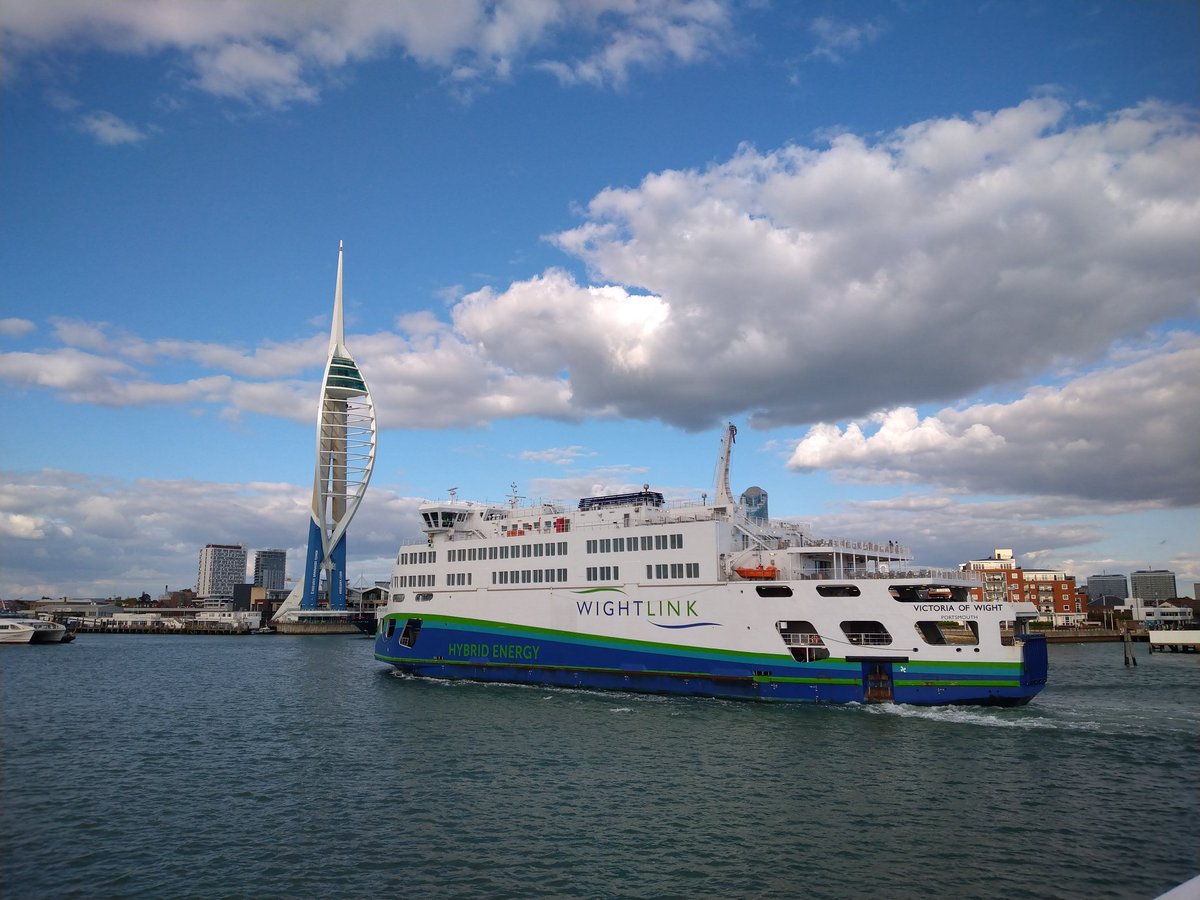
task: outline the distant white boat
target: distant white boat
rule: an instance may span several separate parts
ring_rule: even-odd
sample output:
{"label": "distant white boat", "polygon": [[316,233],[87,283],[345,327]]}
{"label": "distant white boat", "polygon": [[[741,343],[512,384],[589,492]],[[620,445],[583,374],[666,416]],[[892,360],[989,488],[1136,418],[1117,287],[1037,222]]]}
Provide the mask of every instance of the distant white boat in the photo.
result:
{"label": "distant white boat", "polygon": [[23,622],[13,619],[0,619],[0,643],[7,644],[30,643],[34,632],[33,628]]}
{"label": "distant white boat", "polygon": [[7,617],[0,618],[0,643],[57,643],[62,641],[67,629],[58,623],[35,618]]}

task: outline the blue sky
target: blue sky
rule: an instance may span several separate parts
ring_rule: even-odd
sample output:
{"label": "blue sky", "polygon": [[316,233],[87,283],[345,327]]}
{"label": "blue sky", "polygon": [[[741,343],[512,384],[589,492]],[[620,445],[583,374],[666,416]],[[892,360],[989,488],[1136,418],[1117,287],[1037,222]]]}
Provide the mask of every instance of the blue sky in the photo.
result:
{"label": "blue sky", "polygon": [[722,422],[740,426],[731,482],[767,489],[773,514],[810,521],[821,533],[904,540],[925,563],[951,565],[1010,546],[1026,566],[1061,567],[1076,575],[1174,568],[1184,593],[1200,578],[1200,134],[1200,7],[1190,2],[791,3],[661,0],[238,3],[200,4],[178,0],[6,0],[0,11],[0,49],[7,62],[0,102],[0,403],[0,597],[129,595],[194,585],[199,547],[209,542],[288,548],[291,575],[306,538],[316,410],[340,239],[346,246],[347,343],[371,384],[381,424],[375,476],[349,536],[350,578],[384,578],[399,541],[416,533],[415,503],[425,496],[500,500],[514,481],[523,496],[565,500],[648,484],[680,498],[710,491]]}

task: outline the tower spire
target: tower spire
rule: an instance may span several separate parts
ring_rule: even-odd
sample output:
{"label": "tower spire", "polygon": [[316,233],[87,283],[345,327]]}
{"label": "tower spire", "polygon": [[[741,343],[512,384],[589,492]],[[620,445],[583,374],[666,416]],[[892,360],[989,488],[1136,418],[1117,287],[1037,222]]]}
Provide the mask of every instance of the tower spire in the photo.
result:
{"label": "tower spire", "polygon": [[344,329],[343,294],[343,242],[339,239],[339,252],[337,270],[334,305],[329,350],[330,355],[346,356]]}

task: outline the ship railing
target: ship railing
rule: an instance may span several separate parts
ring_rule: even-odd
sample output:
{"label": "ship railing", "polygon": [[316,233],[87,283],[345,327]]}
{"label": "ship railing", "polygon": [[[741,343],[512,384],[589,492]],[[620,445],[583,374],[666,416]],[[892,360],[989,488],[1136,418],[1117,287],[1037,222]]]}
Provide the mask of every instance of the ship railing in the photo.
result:
{"label": "ship railing", "polygon": [[878,542],[849,540],[838,538],[815,538],[806,536],[803,542],[797,546],[801,548],[811,548],[860,551],[878,554],[883,554],[900,558],[910,558],[909,548],[898,543],[883,544]]}
{"label": "ship railing", "polygon": [[824,646],[823,641],[820,635],[816,633],[807,633],[781,632],[781,636],[786,646]]}
{"label": "ship railing", "polygon": [[[907,580],[918,579],[928,581],[951,581],[957,583],[966,582],[983,585],[975,572],[933,567],[889,567],[886,571],[864,568],[844,568],[839,571],[830,570],[817,572],[809,571],[796,571],[785,565],[779,568],[777,580],[808,581],[871,580]],[[744,578],[733,573],[730,580],[762,581],[762,579]]]}
{"label": "ship railing", "polygon": [[886,646],[892,644],[892,639],[889,633],[875,632],[846,632],[846,636],[850,644],[856,645],[873,646]]}

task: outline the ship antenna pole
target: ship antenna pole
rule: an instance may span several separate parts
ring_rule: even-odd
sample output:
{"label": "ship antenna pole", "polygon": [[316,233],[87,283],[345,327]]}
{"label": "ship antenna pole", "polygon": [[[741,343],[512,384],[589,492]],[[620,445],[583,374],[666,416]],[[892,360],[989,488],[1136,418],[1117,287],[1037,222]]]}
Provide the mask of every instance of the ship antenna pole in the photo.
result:
{"label": "ship antenna pole", "polygon": [[718,463],[714,503],[718,505],[724,505],[731,510],[735,505],[730,486],[729,473],[732,446],[735,440],[737,430],[735,424],[729,423],[722,444],[721,454]]}

